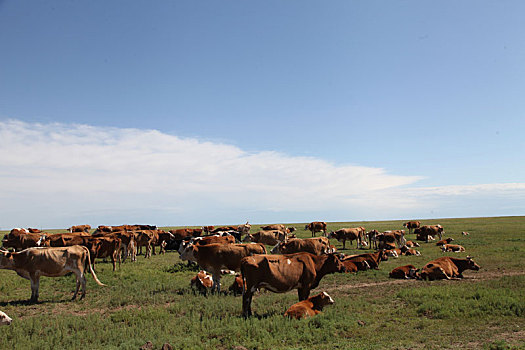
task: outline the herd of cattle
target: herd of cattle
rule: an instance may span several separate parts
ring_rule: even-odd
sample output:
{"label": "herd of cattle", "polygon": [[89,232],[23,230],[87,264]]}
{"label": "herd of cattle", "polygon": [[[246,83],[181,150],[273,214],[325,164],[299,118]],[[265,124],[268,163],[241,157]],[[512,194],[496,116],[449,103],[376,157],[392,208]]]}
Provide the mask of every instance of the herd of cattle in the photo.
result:
{"label": "herd of cattle", "polygon": [[[197,264],[202,270],[190,281],[190,285],[200,291],[220,292],[221,275],[228,272],[239,272],[229,290],[236,294],[242,294],[242,310],[245,317],[252,316],[251,305],[253,294],[261,288],[278,293],[297,289],[299,302],[286,311],[285,316],[296,318],[308,317],[319,313],[323,307],[333,303],[333,299],[325,292],[309,298],[311,290],[317,287],[325,275],[337,272],[355,272],[370,269],[378,269],[380,262],[403,255],[421,255],[414,247],[419,247],[419,243],[406,240],[404,229],[381,232],[374,230],[366,231],[365,227],[345,228],[327,233],[327,224],[323,222],[312,222],[304,227],[311,232],[312,238],[299,239],[295,235],[296,228],[279,224],[262,226],[260,232],[250,233],[251,226],[248,222],[243,225],[235,226],[188,228],[165,231],[149,225],[98,226],[92,234],[90,225],[73,226],[63,233],[50,234],[34,229],[13,229],[4,237],[0,251],[0,268],[14,270],[18,275],[31,281],[31,302],[38,302],[40,276],[54,277],[73,272],[76,276],[76,287],[73,300],[81,288],[81,300],[87,291],[85,273],[89,271],[98,285],[105,286],[97,277],[94,268],[95,260],[99,258],[110,258],[114,269],[128,258],[134,262],[144,246],[146,258],[156,254],[156,247],[160,247],[159,255],[169,250],[177,250],[181,260]],[[419,279],[427,280],[462,278],[465,269],[479,270],[479,266],[469,257],[463,259],[446,256],[430,261],[419,269],[412,265],[399,266],[390,272],[390,278]],[[421,225],[419,221],[410,221],[403,224],[409,232],[416,234],[416,241],[428,242],[439,237],[437,244],[443,251],[464,252],[464,247],[451,244],[452,238],[443,239],[444,230],[441,225]],[[356,248],[371,248],[376,252],[348,255],[336,252],[336,248],[330,242],[330,238],[339,241],[346,250],[346,241],[356,241]],[[11,324],[11,319],[0,311],[0,324]],[[268,255],[266,245],[273,247]],[[321,237],[316,237],[316,232],[322,232]]]}

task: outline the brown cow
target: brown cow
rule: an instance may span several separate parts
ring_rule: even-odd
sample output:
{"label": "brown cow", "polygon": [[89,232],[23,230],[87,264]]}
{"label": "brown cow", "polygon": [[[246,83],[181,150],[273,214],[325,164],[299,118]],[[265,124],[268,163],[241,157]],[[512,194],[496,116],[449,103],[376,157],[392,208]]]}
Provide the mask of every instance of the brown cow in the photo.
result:
{"label": "brown cow", "polygon": [[358,261],[352,261],[348,259],[347,260],[341,259],[342,262],[345,267],[347,273],[355,272],[360,271],[365,271],[371,268],[370,267],[370,266],[366,260]]}
{"label": "brown cow", "polygon": [[412,248],[413,247],[420,247],[420,244],[416,242],[414,242],[410,240],[406,242],[405,246]]}
{"label": "brown cow", "polygon": [[328,238],[324,237],[317,237],[319,238],[296,239],[291,239],[285,242],[281,242],[272,248],[271,253],[274,254],[290,254],[302,252],[307,252],[312,254],[317,255],[327,254],[330,248],[330,244]]}
{"label": "brown cow", "polygon": [[449,237],[449,238],[444,239],[437,242],[436,244],[437,246],[441,246],[446,244],[450,244],[450,243],[455,240],[454,239]]}
{"label": "brown cow", "polygon": [[80,232],[89,233],[90,229],[91,231],[91,226],[89,225],[79,225],[75,226],[71,226],[68,230],[69,233]]}
{"label": "brown cow", "polygon": [[300,319],[311,317],[316,315],[320,313],[326,305],[330,305],[334,304],[334,300],[325,292],[323,292],[304,300],[299,302],[291,306],[284,314],[285,317]]}
{"label": "brown cow", "polygon": [[409,221],[404,223],[403,222],[403,227],[405,227],[409,230],[409,234],[410,234],[412,229],[416,229],[420,227],[420,221]]}
{"label": "brown cow", "polygon": [[286,228],[284,224],[273,224],[269,225],[261,226],[260,229],[263,230],[267,231],[270,230],[277,230],[283,232],[287,231],[286,230]]}
{"label": "brown cow", "polygon": [[188,245],[181,254],[179,259],[184,260],[195,261],[203,269],[212,273],[214,284],[212,290],[220,292],[221,269],[227,269],[233,271],[239,271],[240,267],[241,259],[247,256],[258,254],[266,254],[266,250],[263,244],[255,243],[247,244],[220,244],[198,245]]}
{"label": "brown cow", "polygon": [[398,248],[402,247],[406,244],[406,240],[404,236],[405,232],[404,230],[394,230],[390,231],[386,231],[377,235],[376,238],[379,243],[378,244],[378,248],[381,249],[386,249],[390,248],[386,245],[396,243]]}
{"label": "brown cow", "polygon": [[2,246],[5,248],[12,248],[16,251],[21,250],[32,247],[38,247],[38,241],[40,240],[41,234],[35,234],[27,233],[19,229],[13,229],[9,234],[5,235],[2,241]]}
{"label": "brown cow", "polygon": [[481,267],[473,261],[471,257],[467,257],[466,259],[462,259],[449,257],[442,257],[437,259],[433,260],[428,263],[421,269],[420,278],[424,280],[446,279],[457,278],[463,278],[463,271],[469,269],[478,271]]}
{"label": "brown cow", "polygon": [[202,294],[206,295],[208,291],[212,288],[213,284],[213,280],[212,276],[203,270],[199,271],[197,275],[193,277],[190,281],[190,288],[195,289]]}
{"label": "brown cow", "polygon": [[112,262],[113,270],[114,272],[116,269],[116,261],[118,261],[120,269],[121,259],[121,248],[122,242],[120,238],[116,237],[99,237],[95,238],[92,238],[92,245],[91,249],[94,253],[92,261],[93,263],[93,269],[95,266],[95,258],[110,258]]}
{"label": "brown cow", "polygon": [[463,246],[459,245],[448,244],[444,244],[441,248],[443,252],[454,252],[458,253],[461,252],[465,252],[465,248]]}
{"label": "brown cow", "polygon": [[10,253],[6,251],[0,251],[0,268],[12,270],[16,271],[18,275],[31,281],[31,288],[32,292],[30,302],[37,302],[39,294],[39,280],[41,276],[52,277],[56,277],[65,275],[71,272],[75,273],[77,282],[75,291],[72,300],[76,299],[80,286],[82,286],[81,300],[86,295],[86,281],[85,274],[87,264],[93,277],[97,284],[104,286],[98,279],[92,268],[89,251],[86,247],[80,246],[72,246],[70,247],[46,248],[32,248],[26,249],[20,252]]}
{"label": "brown cow", "polygon": [[356,263],[361,263],[365,260],[371,268],[378,269],[379,263],[382,261],[386,261],[388,260],[388,256],[386,251],[385,250],[381,250],[374,253],[367,253],[356,255],[345,257],[344,260],[348,260],[353,262]]}
{"label": "brown cow", "polygon": [[414,249],[409,248],[406,246],[400,247],[401,255],[412,256],[421,256],[421,253],[418,251]]}
{"label": "brown cow", "polygon": [[6,314],[4,312],[0,311],[0,326],[5,325],[10,325],[12,323],[12,319]]}
{"label": "brown cow", "polygon": [[242,278],[240,274],[237,274],[232,284],[229,288],[229,291],[233,293],[235,295],[233,296],[241,295],[244,287],[244,283]]}
{"label": "brown cow", "polygon": [[416,278],[416,275],[419,270],[413,265],[406,265],[398,267],[397,267],[392,270],[389,274],[390,279],[391,278],[408,279],[412,279]]}
{"label": "brown cow", "polygon": [[262,243],[266,245],[274,246],[280,242],[285,240],[285,235],[282,231],[276,230],[263,230],[257,232],[253,234],[248,234],[243,240],[243,242],[247,242]]}
{"label": "brown cow", "polygon": [[330,232],[327,236],[327,238],[332,239],[336,239],[340,242],[343,242],[343,249],[345,249],[345,244],[347,240],[351,243],[355,240],[356,242],[356,248],[359,249],[361,245],[366,246],[367,244],[364,239],[365,231],[364,227],[358,227],[356,228],[343,228],[338,230],[334,232],[334,231]]}
{"label": "brown cow", "polygon": [[245,288],[243,294],[243,315],[246,317],[252,316],[251,305],[253,294],[261,287],[276,293],[283,293],[294,289],[298,290],[299,301],[309,298],[310,290],[316,288],[319,284],[321,279],[327,274],[345,271],[344,265],[336,254],[318,256],[308,253],[296,253],[298,254],[280,255],[257,255],[243,258],[241,262],[241,273],[245,284]]}
{"label": "brown cow", "polygon": [[443,239],[442,238],[442,234],[444,233],[444,230],[442,226],[438,224],[439,225],[426,225],[420,227],[420,228],[413,230],[416,235],[416,239],[422,241],[426,241],[427,243],[431,239],[433,240],[435,235],[439,236],[439,240]]}
{"label": "brown cow", "polygon": [[308,230],[310,230],[312,234],[312,237],[315,237],[315,233],[318,232],[323,232],[323,235],[326,236],[326,230],[327,226],[326,222],[323,222],[315,221],[310,223],[305,226],[305,231]]}

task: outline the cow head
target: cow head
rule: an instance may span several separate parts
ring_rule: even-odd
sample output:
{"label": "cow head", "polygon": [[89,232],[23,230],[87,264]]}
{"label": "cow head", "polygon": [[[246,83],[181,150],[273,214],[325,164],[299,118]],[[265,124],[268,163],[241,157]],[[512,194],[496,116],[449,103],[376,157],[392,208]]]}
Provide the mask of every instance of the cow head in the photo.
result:
{"label": "cow head", "polygon": [[328,273],[332,273],[336,272],[341,273],[346,271],[346,269],[344,265],[338,256],[338,254],[327,254],[323,266],[321,270],[325,270],[322,272]]}
{"label": "cow head", "polygon": [[270,253],[273,254],[280,254],[283,246],[287,243],[285,242],[280,242],[274,246],[271,250]]}
{"label": "cow head", "polygon": [[198,247],[192,244],[187,244],[187,245],[183,247],[182,244],[179,249],[180,253],[180,259],[184,261],[188,260],[191,261],[195,261],[195,257],[194,254],[198,249]]}
{"label": "cow head", "polygon": [[480,266],[473,261],[471,256],[467,256],[466,258],[467,264],[467,268],[469,269],[478,271],[480,268]]}
{"label": "cow head", "polygon": [[323,292],[310,298],[309,299],[313,304],[314,305],[314,309],[318,310],[322,310],[326,305],[330,305],[334,304],[334,300],[325,292]]}
{"label": "cow head", "polygon": [[10,269],[14,267],[14,261],[12,255],[13,254],[6,250],[0,250],[0,268]]}

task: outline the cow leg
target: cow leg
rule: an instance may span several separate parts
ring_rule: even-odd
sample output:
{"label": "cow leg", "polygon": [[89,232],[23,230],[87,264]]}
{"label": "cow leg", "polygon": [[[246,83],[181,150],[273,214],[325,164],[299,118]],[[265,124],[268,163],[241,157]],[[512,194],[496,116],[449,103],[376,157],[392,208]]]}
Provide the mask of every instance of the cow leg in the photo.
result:
{"label": "cow leg", "polygon": [[219,270],[218,274],[212,274],[213,283],[212,288],[212,292],[214,292],[218,294],[220,294],[220,281],[221,275]]}
{"label": "cow leg", "polygon": [[82,293],[80,299],[81,300],[85,297],[86,293],[86,278],[85,273],[81,273],[80,276],[80,280],[82,288]]}
{"label": "cow leg", "polygon": [[76,287],[75,291],[71,300],[73,300],[72,301],[76,299],[78,292],[80,288],[81,283],[81,279],[83,274],[82,272],[76,272],[75,270],[76,280]]}
{"label": "cow leg", "polygon": [[37,275],[31,275],[30,282],[31,280],[31,290],[32,292],[30,302],[35,303],[39,302],[38,301],[39,293],[39,276]]}
{"label": "cow leg", "polygon": [[243,315],[245,318],[250,317],[252,316],[251,305],[253,294],[254,293],[250,290],[244,288],[242,296],[243,300]]}
{"label": "cow leg", "polygon": [[346,240],[343,240],[343,248],[341,249],[345,250],[345,246]]}
{"label": "cow leg", "polygon": [[308,299],[310,293],[310,289],[308,288],[298,288],[298,293],[299,301],[302,301]]}

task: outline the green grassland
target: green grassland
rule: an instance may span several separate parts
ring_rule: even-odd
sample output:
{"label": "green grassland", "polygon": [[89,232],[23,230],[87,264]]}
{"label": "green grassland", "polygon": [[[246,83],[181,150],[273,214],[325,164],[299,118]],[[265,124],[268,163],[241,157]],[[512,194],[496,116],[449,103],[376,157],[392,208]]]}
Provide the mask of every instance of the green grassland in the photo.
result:
{"label": "green grassland", "polygon": [[[278,294],[263,291],[255,295],[252,306],[255,316],[245,321],[241,314],[241,297],[230,295],[198,295],[190,289],[189,282],[196,272],[185,267],[174,251],[147,259],[140,255],[135,263],[126,262],[114,273],[110,263],[97,263],[97,276],[107,287],[98,286],[89,275],[86,299],[79,301],[69,301],[75,286],[74,276],[41,279],[39,304],[28,304],[30,284],[12,271],[0,270],[0,308],[15,320],[10,327],[0,327],[0,349],[136,349],[150,340],[158,350],[166,341],[178,349],[297,349],[497,349],[525,348],[525,217],[480,218],[425,220],[422,224],[442,224],[445,229],[445,237],[452,237],[467,249],[465,253],[442,253],[434,243],[422,243],[420,256],[402,257],[382,262],[379,269],[353,274],[335,274],[326,276],[311,294],[327,291],[336,303],[327,307],[322,314],[310,319],[297,321],[283,318],[283,312],[297,300],[297,292]],[[428,261],[444,255],[463,257],[470,255],[483,268],[479,271],[466,271],[464,280],[437,281],[391,280],[387,274],[395,267],[412,263],[420,268]],[[363,226],[368,230],[402,229],[402,221],[382,221],[378,222],[329,222],[328,229]],[[347,249],[341,252],[349,254],[371,250],[355,250],[355,244],[346,243]],[[308,238],[311,233],[303,230],[305,224],[297,224],[299,237]],[[222,281],[222,289],[227,290],[234,277],[226,275]],[[332,240],[339,250],[343,244]],[[470,236],[462,236],[461,231],[468,231]],[[253,225],[251,232],[257,231],[259,226]],[[415,239],[415,235],[408,235],[407,239]]]}

